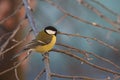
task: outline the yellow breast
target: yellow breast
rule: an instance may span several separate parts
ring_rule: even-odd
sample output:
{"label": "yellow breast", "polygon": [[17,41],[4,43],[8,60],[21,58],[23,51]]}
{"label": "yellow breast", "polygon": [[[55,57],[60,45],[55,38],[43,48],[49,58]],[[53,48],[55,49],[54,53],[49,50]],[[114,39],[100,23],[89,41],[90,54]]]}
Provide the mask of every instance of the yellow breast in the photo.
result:
{"label": "yellow breast", "polygon": [[35,49],[35,51],[41,53],[45,53],[51,50],[54,46],[56,42],[56,36],[53,35],[53,37],[50,43],[43,46],[37,46]]}

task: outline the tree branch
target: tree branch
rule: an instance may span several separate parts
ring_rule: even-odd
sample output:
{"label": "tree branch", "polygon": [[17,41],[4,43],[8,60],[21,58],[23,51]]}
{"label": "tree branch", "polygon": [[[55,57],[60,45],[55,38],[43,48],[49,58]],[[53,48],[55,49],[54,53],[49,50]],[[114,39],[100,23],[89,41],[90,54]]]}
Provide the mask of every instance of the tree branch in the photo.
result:
{"label": "tree branch", "polygon": [[46,74],[46,80],[51,80],[51,74],[49,62],[49,53],[45,53],[43,54],[44,58],[44,62]]}
{"label": "tree branch", "polygon": [[14,69],[16,80],[20,80],[18,76],[17,68]]}
{"label": "tree branch", "polygon": [[24,20],[20,20],[22,21],[18,24],[18,27],[14,30],[12,34],[2,46],[1,45],[0,51],[2,52],[6,47],[11,39],[13,39],[13,38],[16,34],[20,28],[21,24],[25,21]]}
{"label": "tree branch", "polygon": [[55,44],[61,46],[62,46],[70,49],[80,53],[81,54],[85,55],[85,57],[87,53],[88,54],[92,55],[98,59],[99,59],[112,65],[118,69],[120,70],[120,66],[119,66],[113,62],[109,60],[98,55],[94,53],[90,52],[84,50],[78,49],[69,45],[64,44],[60,43]]}
{"label": "tree branch", "polygon": [[106,68],[99,66],[87,61],[88,60],[85,60],[82,58],[78,56],[73,54],[70,52],[64,50],[54,49],[53,51],[65,54],[73,58],[81,61],[93,67],[106,72],[118,75],[120,75],[120,73]]}
{"label": "tree branch", "polygon": [[100,79],[92,78],[84,76],[72,76],[64,75],[53,73],[51,73],[52,78],[53,77],[62,78],[71,79],[75,79],[76,80],[76,79],[89,80],[103,80],[105,79]]}
{"label": "tree branch", "polygon": [[120,14],[117,13],[113,11],[109,8],[99,2],[100,1],[94,0],[90,0],[92,1],[100,6],[107,11],[115,16],[119,16]]}
{"label": "tree branch", "polygon": [[29,57],[31,53],[28,54],[28,55],[24,57],[21,61],[17,62],[15,66],[12,67],[7,69],[4,71],[0,72],[0,75],[2,75],[18,67]]}
{"label": "tree branch", "polygon": [[13,31],[11,35],[3,45],[1,46],[0,51],[0,56],[5,53],[17,46],[23,42],[24,40],[19,42],[11,47],[7,49],[5,49],[7,46],[10,40],[14,39],[13,38],[19,30],[21,28],[21,24],[24,22],[23,18],[19,24],[18,24],[17,28]]}
{"label": "tree branch", "polygon": [[120,50],[116,48],[115,47],[108,44],[96,38],[89,37],[80,35],[81,34],[72,34],[60,32],[60,34],[70,36],[83,38],[87,40],[89,40],[87,39],[93,40],[109,48],[110,48],[115,51],[116,51]]}
{"label": "tree branch", "polygon": [[59,6],[50,0],[44,0],[55,7],[59,10],[64,14],[73,18],[79,21],[93,26],[94,27],[100,28],[103,29],[114,32],[116,32],[120,33],[120,32],[117,28],[117,30],[115,29],[109,28],[96,23],[97,22],[90,22],[81,18],[77,16],[75,16],[72,14],[63,9],[61,6]]}
{"label": "tree branch", "polygon": [[45,71],[45,69],[41,70],[34,80],[39,80],[39,79],[43,74]]}
{"label": "tree branch", "polygon": [[110,24],[114,27],[118,29],[119,31],[119,24],[113,21],[107,17],[103,15],[100,11],[88,3],[84,0],[82,0],[81,3],[81,4],[89,9],[95,13],[104,20]]}
{"label": "tree branch", "polygon": [[24,6],[25,6],[26,14],[27,17],[32,29],[33,29],[33,31],[35,35],[36,36],[38,32],[37,29],[37,27],[34,20],[31,12],[31,8],[28,3],[28,0],[23,0]]}

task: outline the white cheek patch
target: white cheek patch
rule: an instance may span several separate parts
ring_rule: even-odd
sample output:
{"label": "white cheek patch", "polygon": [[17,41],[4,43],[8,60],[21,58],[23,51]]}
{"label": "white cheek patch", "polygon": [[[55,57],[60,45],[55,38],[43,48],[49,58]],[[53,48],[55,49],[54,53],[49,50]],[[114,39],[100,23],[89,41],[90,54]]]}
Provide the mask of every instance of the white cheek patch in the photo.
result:
{"label": "white cheek patch", "polygon": [[49,34],[55,34],[56,32],[57,31],[47,30],[45,31]]}

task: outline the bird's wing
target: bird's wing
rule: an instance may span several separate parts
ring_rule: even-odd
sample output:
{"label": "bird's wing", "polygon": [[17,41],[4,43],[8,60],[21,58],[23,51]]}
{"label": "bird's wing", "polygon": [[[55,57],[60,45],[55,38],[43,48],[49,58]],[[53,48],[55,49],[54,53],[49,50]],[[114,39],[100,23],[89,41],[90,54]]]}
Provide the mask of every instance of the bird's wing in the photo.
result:
{"label": "bird's wing", "polygon": [[32,47],[32,49],[39,45],[40,46],[41,45],[42,46],[48,44],[44,42],[39,40],[33,39],[35,40],[33,40],[24,47],[25,50],[31,49]]}
{"label": "bird's wing", "polygon": [[28,50],[33,49],[38,45],[40,46],[41,44],[41,46],[46,45],[46,43],[39,40],[33,39],[35,40],[33,40],[22,48],[18,53],[19,54],[15,54],[17,55],[13,56],[11,60],[16,59],[14,58],[18,57],[24,52]]}

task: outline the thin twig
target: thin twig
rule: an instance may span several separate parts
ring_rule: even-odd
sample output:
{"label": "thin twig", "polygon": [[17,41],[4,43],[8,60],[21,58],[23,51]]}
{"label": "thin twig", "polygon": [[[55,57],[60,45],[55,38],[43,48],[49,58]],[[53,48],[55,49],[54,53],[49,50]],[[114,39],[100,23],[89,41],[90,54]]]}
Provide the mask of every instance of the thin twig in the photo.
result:
{"label": "thin twig", "polygon": [[50,0],[44,0],[46,1],[50,4],[57,8],[58,9],[63,13],[66,15],[71,17],[79,21],[93,26],[99,28],[103,29],[114,32],[119,32],[120,34],[120,32],[117,28],[117,30],[110,28],[106,27],[96,23],[97,22],[90,22],[81,18],[77,16],[75,16],[72,14],[63,9],[61,6],[59,6]]}
{"label": "thin twig", "polygon": [[9,35],[13,33],[11,32],[7,32],[9,33],[6,33],[1,36],[0,37],[0,43],[3,39],[4,38]]}
{"label": "thin twig", "polygon": [[54,77],[61,78],[72,79],[76,79],[89,80],[103,80],[105,79],[100,79],[92,78],[84,76],[74,76],[64,75],[53,73],[51,73],[51,76]]}
{"label": "thin twig", "polygon": [[120,14],[117,13],[113,11],[109,8],[104,5],[98,1],[96,0],[90,0],[92,1],[100,6],[104,9],[109,12],[115,16],[119,16]]}
{"label": "thin twig", "polygon": [[78,56],[73,54],[70,52],[64,50],[54,49],[53,51],[65,54],[73,58],[81,61],[95,68],[103,71],[106,72],[118,75],[120,75],[120,73],[106,68],[96,65],[86,60],[85,60],[82,58]]}
{"label": "thin twig", "polygon": [[98,55],[94,53],[90,52],[84,50],[78,49],[69,45],[64,44],[60,43],[56,43],[56,45],[62,46],[73,50],[85,55],[87,54],[85,53],[92,55],[98,59],[102,60],[103,61],[113,65],[114,66],[118,69],[120,70],[120,66],[119,66],[113,62],[108,59],[105,58]]}
{"label": "thin twig", "polygon": [[49,53],[42,54],[44,55],[44,62],[46,74],[46,80],[51,80],[51,75],[49,74],[51,74],[49,62]]}
{"label": "thin twig", "polygon": [[18,63],[14,66],[5,70],[1,72],[0,71],[0,75],[2,75],[18,67],[29,57],[31,53],[28,54],[28,55],[24,57],[21,61],[17,62]]}
{"label": "thin twig", "polygon": [[87,39],[93,40],[109,48],[115,51],[119,51],[119,49],[115,48],[115,47],[108,44],[96,38],[89,37],[80,35],[81,34],[71,34],[60,32],[60,34],[70,36],[83,38],[87,40],[89,40]]}
{"label": "thin twig", "polygon": [[39,79],[43,74],[45,71],[45,69],[42,69],[38,74],[34,80],[39,80]]}
{"label": "thin twig", "polygon": [[14,30],[12,34],[7,40],[1,47],[0,50],[1,52],[5,49],[9,42],[16,34],[21,27],[21,24],[25,21],[22,19],[20,23],[19,23],[17,28]]}
{"label": "thin twig", "polygon": [[56,25],[63,21],[67,16],[68,15],[64,15],[58,19],[54,24],[55,25]]}
{"label": "thin twig", "polygon": [[[0,55],[4,53],[6,52],[3,52],[7,45],[8,45],[9,41],[13,39],[13,38],[21,27],[21,25],[24,21],[23,19],[18,25],[18,26],[13,32],[11,35],[3,45],[1,46],[0,51],[1,52]],[[6,49],[5,51],[7,51]],[[11,46],[11,48],[12,48],[12,47]],[[9,49],[8,48],[8,50],[9,50]]]}
{"label": "thin twig", "polygon": [[[7,40],[1,47],[0,50],[1,52],[5,49],[9,42],[16,34],[20,28],[19,25],[14,31],[13,33]],[[21,24],[20,23],[20,25],[21,25]]]}
{"label": "thin twig", "polygon": [[16,80],[20,80],[18,76],[17,68],[14,69]]}
{"label": "thin twig", "polygon": [[14,45],[0,53],[0,55],[4,54],[9,51],[21,44],[25,41],[24,39],[20,41]]}
{"label": "thin twig", "polygon": [[9,51],[23,43],[25,40],[26,42],[27,37],[29,36],[31,31],[29,31],[25,38],[22,40],[18,42],[9,48],[0,53],[0,55],[4,54]]}
{"label": "thin twig", "polygon": [[113,21],[104,15],[103,14],[102,12],[101,12],[97,9],[88,3],[84,0],[82,0],[81,3],[81,4],[89,9],[95,13],[100,17],[110,24],[114,27],[117,27],[115,28],[119,29],[119,24]]}
{"label": "thin twig", "polygon": [[115,74],[113,80],[119,80],[120,78],[120,76],[116,75]]}

